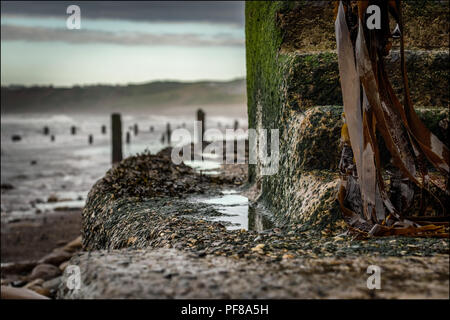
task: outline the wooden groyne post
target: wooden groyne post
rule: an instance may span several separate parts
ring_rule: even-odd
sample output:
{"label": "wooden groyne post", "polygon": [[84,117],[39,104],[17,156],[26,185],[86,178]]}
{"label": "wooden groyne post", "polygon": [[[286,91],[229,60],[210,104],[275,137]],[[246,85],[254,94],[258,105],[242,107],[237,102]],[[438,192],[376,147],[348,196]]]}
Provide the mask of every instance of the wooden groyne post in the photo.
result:
{"label": "wooden groyne post", "polygon": [[88,142],[90,146],[91,145],[93,144],[93,136],[91,133],[88,138]]}
{"label": "wooden groyne post", "polygon": [[170,123],[167,123],[166,128],[166,133],[169,146],[171,143],[171,128]]}
{"label": "wooden groyne post", "polygon": [[115,113],[111,116],[112,148],[112,164],[114,165],[118,163],[122,160],[122,130],[121,115],[116,113]]}
{"label": "wooden groyne post", "polygon": [[201,137],[198,138],[202,140],[203,140],[205,132],[205,113],[202,109],[198,109],[197,114],[197,121],[200,121],[201,123],[201,128],[202,130]]}
{"label": "wooden groyne post", "polygon": [[77,129],[76,131],[76,126],[71,126],[71,133],[72,135],[76,135],[76,133]]}
{"label": "wooden groyne post", "polygon": [[106,125],[102,125],[101,129],[101,133],[104,134],[106,134]]}

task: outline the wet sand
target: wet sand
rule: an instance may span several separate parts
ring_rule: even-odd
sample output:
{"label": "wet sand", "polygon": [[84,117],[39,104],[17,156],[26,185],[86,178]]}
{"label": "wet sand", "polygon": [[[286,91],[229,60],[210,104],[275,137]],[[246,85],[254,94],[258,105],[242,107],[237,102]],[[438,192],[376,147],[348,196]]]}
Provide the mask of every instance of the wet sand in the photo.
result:
{"label": "wet sand", "polygon": [[81,225],[81,209],[72,210],[50,212],[40,215],[33,215],[33,217],[21,219],[21,220],[7,223],[2,220],[1,227],[1,263],[37,260],[49,253],[54,249],[74,239],[80,235]]}

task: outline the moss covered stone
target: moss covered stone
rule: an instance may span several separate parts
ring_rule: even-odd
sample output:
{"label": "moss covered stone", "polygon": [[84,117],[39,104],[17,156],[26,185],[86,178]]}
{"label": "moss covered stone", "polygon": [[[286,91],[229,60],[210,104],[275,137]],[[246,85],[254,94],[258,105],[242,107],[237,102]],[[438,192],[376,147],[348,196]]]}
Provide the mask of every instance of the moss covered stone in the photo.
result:
{"label": "moss covered stone", "polygon": [[[310,52],[315,51],[332,50],[336,49],[334,30],[334,1],[292,1],[289,6],[290,10],[282,11],[278,12],[277,17],[283,37],[282,50],[289,51]],[[448,49],[449,45],[449,1],[425,0],[416,0],[412,1],[402,1],[403,14],[405,29],[405,44],[407,49]],[[392,29],[395,27],[393,18],[391,24]],[[394,46],[399,45],[394,42]]]}
{"label": "moss covered stone", "polygon": [[[249,165],[249,181],[258,187],[262,200],[271,209],[278,220],[285,223],[299,222],[319,229],[324,228],[340,216],[336,201],[336,190],[338,182],[337,170],[340,154],[339,150],[342,107],[342,99],[335,43],[332,1],[304,1],[288,2],[246,2],[247,87],[249,128],[279,129],[280,141],[280,158],[278,174],[262,177],[258,165]],[[447,49],[448,41],[442,35],[448,35],[448,26],[442,19],[449,14],[440,12],[446,6],[443,2],[436,4],[426,1],[404,3],[406,30],[406,50],[406,57],[411,96],[419,114],[429,128],[443,141],[447,141],[449,94],[448,96],[449,54]],[[394,42],[394,48],[385,61],[395,90],[400,94],[402,89],[399,52]],[[423,31],[411,32],[413,24],[422,25]],[[423,30],[430,30],[429,42]],[[417,50],[432,47],[439,50]]]}
{"label": "moss covered stone", "polygon": [[[282,66],[285,70],[287,97],[286,103],[292,108],[302,110],[318,105],[331,105],[342,104],[342,96],[339,79],[337,56],[336,52],[321,52],[317,53],[285,53],[290,57],[284,60],[286,65]],[[412,101],[416,106],[430,106],[446,108],[449,103],[449,53],[444,51],[406,51],[407,69]],[[395,91],[401,96],[403,87],[400,69],[400,56],[398,51],[393,51],[385,60],[388,73]]]}

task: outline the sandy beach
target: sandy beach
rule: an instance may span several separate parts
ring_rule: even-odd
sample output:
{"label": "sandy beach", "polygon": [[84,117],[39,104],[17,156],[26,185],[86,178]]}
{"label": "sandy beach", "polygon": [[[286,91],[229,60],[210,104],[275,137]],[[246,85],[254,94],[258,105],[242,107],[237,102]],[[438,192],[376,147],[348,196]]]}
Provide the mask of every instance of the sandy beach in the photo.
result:
{"label": "sandy beach", "polygon": [[80,235],[81,221],[81,210],[77,209],[75,210],[59,211],[48,213],[44,215],[38,215],[14,222],[6,223],[1,223],[1,263],[37,260],[49,253],[54,249],[72,240]]}

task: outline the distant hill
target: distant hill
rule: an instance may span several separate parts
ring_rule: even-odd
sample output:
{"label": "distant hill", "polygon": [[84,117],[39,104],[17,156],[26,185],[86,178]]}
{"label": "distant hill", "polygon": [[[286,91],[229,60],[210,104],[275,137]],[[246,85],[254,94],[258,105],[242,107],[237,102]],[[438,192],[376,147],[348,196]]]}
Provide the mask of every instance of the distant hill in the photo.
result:
{"label": "distant hill", "polygon": [[39,87],[30,87],[10,86],[1,88],[1,113],[46,112],[74,112],[87,111],[100,112],[116,110],[122,110],[126,108],[135,109],[155,107],[210,105],[246,104],[245,78],[231,81],[225,82],[208,81],[200,82],[179,82],[161,81],[142,84],[133,84],[122,86],[103,85],[83,86],[76,86],[69,88]]}

